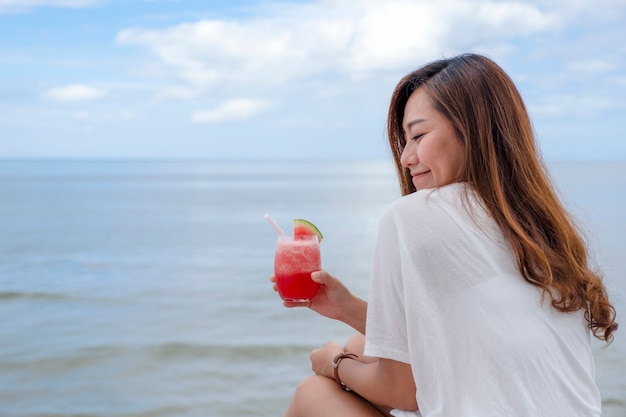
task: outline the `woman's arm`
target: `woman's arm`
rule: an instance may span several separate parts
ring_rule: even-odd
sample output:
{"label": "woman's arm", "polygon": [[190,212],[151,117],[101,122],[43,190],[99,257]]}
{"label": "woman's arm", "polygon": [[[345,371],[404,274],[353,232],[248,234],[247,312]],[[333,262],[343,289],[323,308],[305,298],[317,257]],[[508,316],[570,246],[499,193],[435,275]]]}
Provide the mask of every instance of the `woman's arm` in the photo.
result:
{"label": "woman's arm", "polygon": [[[341,362],[340,376],[343,382],[354,391],[373,404],[408,410],[417,409],[415,394],[415,386],[411,369],[409,364],[387,359],[368,358],[368,361],[356,361],[348,359]],[[339,320],[351,326],[361,334],[365,334],[365,330],[367,311],[367,302],[355,296],[336,278],[322,270],[315,272],[311,275],[312,279],[321,284],[318,294],[312,301],[309,308],[321,315],[332,319]],[[344,352],[343,348],[335,343],[330,342],[323,347],[312,352],[311,357],[313,371],[317,374],[334,379],[334,369],[331,364],[336,354]],[[285,307],[294,307],[299,306],[285,301]]]}
{"label": "woman's arm", "polygon": [[[416,390],[410,365],[405,363],[387,359],[380,358],[374,361],[369,362],[347,359],[341,360],[338,372],[339,377],[345,385],[371,403],[406,410],[417,410]],[[334,342],[330,342],[320,348],[312,352],[311,357],[313,371],[317,374],[334,379],[334,370],[332,363],[335,356],[345,351]]]}

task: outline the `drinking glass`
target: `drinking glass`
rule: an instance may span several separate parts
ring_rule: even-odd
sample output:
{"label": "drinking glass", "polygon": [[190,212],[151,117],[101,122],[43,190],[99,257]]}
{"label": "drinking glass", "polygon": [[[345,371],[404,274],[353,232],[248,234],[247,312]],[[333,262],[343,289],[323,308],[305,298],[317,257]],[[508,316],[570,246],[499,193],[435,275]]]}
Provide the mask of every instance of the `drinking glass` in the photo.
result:
{"label": "drinking glass", "polygon": [[310,236],[290,236],[282,235],[278,237],[275,255],[274,272],[279,295],[283,300],[304,305],[308,304],[315,296],[319,289],[319,284],[311,280],[311,273],[321,269],[321,258],[318,237],[314,235]]}

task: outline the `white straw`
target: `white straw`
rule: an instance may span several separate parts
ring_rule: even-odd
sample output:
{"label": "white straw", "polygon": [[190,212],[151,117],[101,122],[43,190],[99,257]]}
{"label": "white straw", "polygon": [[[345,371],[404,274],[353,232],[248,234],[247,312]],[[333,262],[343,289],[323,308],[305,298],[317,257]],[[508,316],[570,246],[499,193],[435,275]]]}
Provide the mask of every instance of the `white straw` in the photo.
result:
{"label": "white straw", "polygon": [[269,214],[265,214],[264,217],[277,232],[279,235],[283,236],[286,234],[285,233],[275,221],[271,218]]}

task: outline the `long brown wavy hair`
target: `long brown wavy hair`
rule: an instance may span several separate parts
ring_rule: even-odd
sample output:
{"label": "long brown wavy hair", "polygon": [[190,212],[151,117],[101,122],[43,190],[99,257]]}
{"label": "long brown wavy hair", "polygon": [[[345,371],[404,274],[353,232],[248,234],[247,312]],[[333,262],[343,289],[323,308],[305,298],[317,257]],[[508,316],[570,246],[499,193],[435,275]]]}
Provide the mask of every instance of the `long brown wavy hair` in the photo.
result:
{"label": "long brown wavy hair", "polygon": [[464,54],[452,58],[435,61],[403,77],[393,92],[388,115],[388,135],[403,196],[416,191],[409,172],[401,166],[400,158],[406,142],[402,125],[405,106],[410,95],[418,88],[424,88],[432,99],[434,108],[450,120],[465,150],[465,169],[462,180],[472,185],[497,223],[501,228],[516,254],[519,271],[529,283],[542,289],[555,309],[562,312],[574,312],[584,307],[586,320],[595,337],[610,343],[617,328],[616,315],[599,274],[589,267],[586,245],[572,218],[559,201],[537,149],[532,125],[521,96],[510,77],[492,60],[478,54]]}

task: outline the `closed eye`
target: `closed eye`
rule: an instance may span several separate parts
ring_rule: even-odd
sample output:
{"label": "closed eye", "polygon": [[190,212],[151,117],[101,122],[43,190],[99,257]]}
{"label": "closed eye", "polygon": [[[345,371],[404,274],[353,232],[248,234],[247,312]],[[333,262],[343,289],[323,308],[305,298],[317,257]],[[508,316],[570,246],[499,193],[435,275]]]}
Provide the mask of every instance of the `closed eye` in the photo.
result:
{"label": "closed eye", "polygon": [[411,138],[413,141],[417,141],[422,138],[425,134],[418,134],[420,135],[416,135]]}

